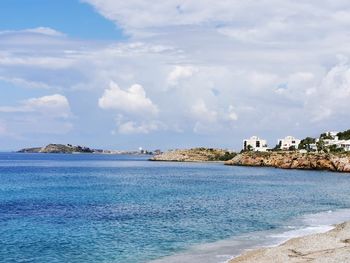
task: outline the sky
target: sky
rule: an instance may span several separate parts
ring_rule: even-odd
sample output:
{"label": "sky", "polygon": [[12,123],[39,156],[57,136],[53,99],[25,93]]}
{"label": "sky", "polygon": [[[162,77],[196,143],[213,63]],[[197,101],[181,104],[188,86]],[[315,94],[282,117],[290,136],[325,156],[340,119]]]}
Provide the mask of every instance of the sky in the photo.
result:
{"label": "sky", "polygon": [[350,4],[348,0],[297,1],[259,0],[175,0],[159,1],[131,0],[127,1],[113,0],[0,0],[0,151],[57,143],[83,145],[96,148],[133,150],[141,147],[152,150],[197,147],[216,147],[240,150],[244,139],[254,135],[268,140],[269,146],[274,147],[278,139],[290,135],[300,138],[316,136],[325,131],[342,131],[350,128]]}

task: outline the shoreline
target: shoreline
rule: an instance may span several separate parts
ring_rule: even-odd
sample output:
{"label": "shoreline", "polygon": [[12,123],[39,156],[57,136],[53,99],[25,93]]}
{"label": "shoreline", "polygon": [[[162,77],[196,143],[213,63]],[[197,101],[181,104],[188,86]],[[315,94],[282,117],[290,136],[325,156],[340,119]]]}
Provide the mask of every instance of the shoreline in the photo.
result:
{"label": "shoreline", "polygon": [[269,262],[283,263],[288,261],[263,261],[251,261],[250,259],[246,261],[234,261],[244,256],[248,253],[252,253],[258,251],[278,248],[278,247],[291,240],[307,237],[308,236],[319,235],[328,231],[332,231],[336,225],[349,221],[349,234],[350,232],[350,209],[344,208],[331,211],[324,211],[300,216],[290,219],[282,226],[278,228],[270,230],[264,230],[253,232],[243,233],[237,236],[212,242],[195,245],[182,252],[180,252],[154,260],[149,263],[176,263],[180,262],[203,263],[216,263],[220,262],[231,263],[265,263]]}
{"label": "shoreline", "polygon": [[229,260],[229,263],[268,263],[272,262],[276,263],[313,262],[350,262],[350,221],[335,225],[330,231],[292,238],[277,246],[265,247],[252,250],[247,250],[242,254]]}
{"label": "shoreline", "polygon": [[230,166],[264,167],[271,167],[284,169],[307,170],[328,171],[344,173],[350,173],[350,152],[338,153],[301,153],[297,151],[284,151],[262,152],[245,152],[237,153],[222,149],[204,148],[193,148],[191,149],[184,149],[172,150],[152,157],[149,161],[174,162],[218,162]]}

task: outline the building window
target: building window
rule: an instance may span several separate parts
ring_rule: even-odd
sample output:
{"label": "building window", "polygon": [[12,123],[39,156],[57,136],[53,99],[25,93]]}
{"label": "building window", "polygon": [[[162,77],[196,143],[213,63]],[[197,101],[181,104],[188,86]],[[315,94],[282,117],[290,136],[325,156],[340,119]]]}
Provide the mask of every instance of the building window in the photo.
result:
{"label": "building window", "polygon": [[260,141],[256,141],[256,147],[259,148],[260,148]]}

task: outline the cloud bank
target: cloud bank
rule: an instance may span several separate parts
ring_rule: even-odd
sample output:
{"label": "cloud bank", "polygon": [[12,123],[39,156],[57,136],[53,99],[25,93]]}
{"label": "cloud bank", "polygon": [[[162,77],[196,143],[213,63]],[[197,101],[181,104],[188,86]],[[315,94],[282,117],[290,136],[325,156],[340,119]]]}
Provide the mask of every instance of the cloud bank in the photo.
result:
{"label": "cloud bank", "polygon": [[[23,109],[39,113],[38,100],[30,102],[28,98],[44,98],[48,91],[69,98],[69,112],[63,99],[60,112],[76,116],[75,124],[65,131],[85,134],[87,140],[97,134],[106,144],[112,140],[122,147],[125,140],[115,135],[132,136],[136,146],[147,139],[149,145],[171,147],[182,141],[192,145],[212,145],[239,148],[243,138],[255,134],[270,140],[289,134],[300,137],[317,134],[325,129],[340,130],[347,128],[350,109],[349,74],[350,41],[349,24],[350,5],[348,1],[311,1],[305,2],[268,0],[258,1],[185,1],[177,0],[148,2],[139,0],[128,1],[96,0],[83,0],[95,8],[97,12],[123,29],[129,38],[123,41],[109,41],[101,42],[72,39],[57,31],[43,26],[36,29],[24,29],[17,32],[0,34],[0,82],[7,91],[2,94],[11,98],[11,88],[26,89],[22,103],[10,100],[9,104],[2,102],[0,116],[6,131],[11,131],[15,125],[14,117],[23,118]],[[176,136],[176,140],[168,141],[169,136]]]}

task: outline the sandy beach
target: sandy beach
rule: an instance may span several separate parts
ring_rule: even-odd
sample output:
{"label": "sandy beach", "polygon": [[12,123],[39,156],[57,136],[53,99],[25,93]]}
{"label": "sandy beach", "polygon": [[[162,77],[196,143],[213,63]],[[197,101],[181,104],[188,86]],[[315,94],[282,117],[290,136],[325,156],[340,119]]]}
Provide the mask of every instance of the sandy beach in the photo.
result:
{"label": "sandy beach", "polygon": [[271,263],[302,262],[343,263],[350,262],[350,221],[334,226],[335,228],[325,233],[315,234],[291,239],[280,245],[275,247],[265,248],[249,251],[233,259],[228,263]]}

